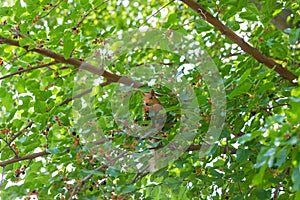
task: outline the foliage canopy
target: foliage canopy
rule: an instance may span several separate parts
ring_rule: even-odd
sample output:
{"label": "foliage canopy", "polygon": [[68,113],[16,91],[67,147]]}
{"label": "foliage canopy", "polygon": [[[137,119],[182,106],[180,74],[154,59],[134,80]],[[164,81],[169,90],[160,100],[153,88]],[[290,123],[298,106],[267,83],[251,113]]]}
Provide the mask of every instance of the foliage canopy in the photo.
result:
{"label": "foliage canopy", "polygon": [[[300,148],[299,144],[300,114],[300,88],[298,84],[300,71],[300,30],[299,3],[292,1],[256,0],[227,0],[194,2],[190,0],[174,1],[113,1],[91,0],[14,0],[0,2],[0,103],[0,165],[3,171],[0,180],[1,198],[6,199],[26,198],[37,193],[39,199],[215,199],[300,199]],[[128,73],[148,62],[158,64],[182,73],[195,93],[199,108],[197,115],[201,117],[198,133],[193,142],[178,159],[153,172],[144,171],[140,173],[124,172],[120,168],[103,164],[86,145],[78,121],[74,120],[74,102],[89,93],[95,98],[95,116],[105,137],[102,141],[135,152],[146,148],[151,140],[138,140],[131,136],[116,122],[111,103],[117,99],[114,91],[120,82],[131,84],[135,92],[129,102],[130,120],[140,124],[145,122],[141,90],[148,93],[152,87],[159,94],[158,98],[167,112],[167,123],[162,131],[154,137],[158,142],[152,144],[152,150],[169,143],[176,135],[183,113],[180,109],[181,104],[173,91],[161,84],[161,76],[147,82],[132,81]],[[217,67],[225,85],[226,97],[226,119],[220,136],[209,153],[200,158],[199,153],[203,144],[203,135],[208,130],[215,101],[211,100],[207,84],[201,74],[192,71],[183,73],[185,60],[175,52],[147,49],[124,54],[108,63],[102,62],[103,67],[101,84],[91,88],[81,87],[78,75],[87,68],[90,72],[99,60],[92,58],[100,47],[109,43],[109,38],[119,36],[124,33],[137,30],[140,26],[166,30],[166,36],[174,30],[187,35],[203,47]],[[167,45],[173,42],[159,38],[151,38]],[[114,50],[120,49],[127,44],[115,43]],[[89,65],[81,66],[85,60]],[[144,71],[136,77],[145,75]]]}

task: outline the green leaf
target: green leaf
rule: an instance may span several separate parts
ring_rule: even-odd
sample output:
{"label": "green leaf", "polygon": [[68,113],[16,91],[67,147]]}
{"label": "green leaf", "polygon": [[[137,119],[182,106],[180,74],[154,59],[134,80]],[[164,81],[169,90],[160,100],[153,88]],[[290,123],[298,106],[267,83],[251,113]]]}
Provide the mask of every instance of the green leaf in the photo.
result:
{"label": "green leaf", "polygon": [[8,111],[12,109],[13,103],[12,94],[10,93],[5,92],[6,94],[6,96],[2,98],[2,104]]}
{"label": "green leaf", "polygon": [[292,180],[294,184],[293,185],[293,191],[297,191],[300,190],[300,166],[297,167],[297,168],[293,170],[292,175]]}
{"label": "green leaf", "polygon": [[248,156],[252,154],[252,152],[250,150],[246,149],[238,149],[236,153],[237,157],[237,161],[242,162],[246,161],[248,158]]}
{"label": "green leaf", "polygon": [[239,86],[240,85],[248,78],[249,78],[249,76],[251,72],[251,68],[250,68],[246,70],[238,81]]}
{"label": "green leaf", "polygon": [[19,79],[15,84],[15,86],[16,90],[20,93],[24,93],[25,91],[25,83],[24,79]]}
{"label": "green leaf", "polygon": [[23,38],[19,40],[19,43],[21,47],[28,45],[34,44],[34,41],[32,39],[28,38]]}
{"label": "green leaf", "polygon": [[253,3],[248,3],[246,9],[247,10],[252,13],[256,15],[259,15],[259,12],[255,4]]}
{"label": "green leaf", "polygon": [[252,21],[257,21],[257,15],[249,11],[245,11],[247,12],[243,12],[238,15],[243,19],[249,20]]}
{"label": "green leaf", "polygon": [[101,176],[102,176],[105,174],[101,171],[91,170],[87,170],[86,169],[82,170],[83,173],[96,175]]}
{"label": "green leaf", "polygon": [[296,28],[298,29],[293,29],[289,34],[289,40],[292,45],[297,44],[295,43],[299,40],[300,32],[300,28]]}
{"label": "green leaf", "polygon": [[241,9],[247,6],[248,2],[248,0],[239,0],[237,3],[238,10],[239,9]]}
{"label": "green leaf", "polygon": [[118,177],[119,175],[119,171],[115,169],[115,168],[110,166],[110,167],[107,168],[106,173],[107,174],[110,176],[114,177]]}
{"label": "green leaf", "polygon": [[3,97],[5,97],[7,92],[6,88],[2,87],[0,87],[0,98]]}
{"label": "green leaf", "polygon": [[59,147],[52,147],[46,150],[46,152],[48,152],[52,154],[58,154],[62,152],[57,148]]}
{"label": "green leaf", "polygon": [[195,25],[196,25],[196,29],[198,33],[200,33],[204,31],[208,31],[212,29],[212,28],[206,21],[202,20],[198,20]]}
{"label": "green leaf", "polygon": [[257,191],[256,195],[258,199],[262,200],[266,200],[271,198],[271,191],[266,191],[261,189]]}
{"label": "green leaf", "polygon": [[281,59],[285,59],[287,56],[288,51],[289,51],[287,46],[286,46],[282,44],[275,44],[272,49],[273,51],[274,57],[280,58]]}
{"label": "green leaf", "polygon": [[235,90],[232,91],[229,96],[229,99],[231,99],[236,96],[243,94],[249,91],[252,86],[252,84],[248,82],[243,83],[241,86],[236,87]]}
{"label": "green leaf", "polygon": [[264,176],[265,171],[267,166],[265,165],[261,167],[258,174],[255,174],[252,180],[252,182],[254,185],[258,185],[262,184]]}
{"label": "green leaf", "polygon": [[122,188],[121,189],[120,193],[122,194],[126,194],[131,192],[135,190],[136,188],[136,186],[132,185],[128,185],[130,186],[126,186]]}
{"label": "green leaf", "polygon": [[175,13],[173,13],[168,16],[167,24],[170,25],[171,25],[177,22],[177,14]]}
{"label": "green leaf", "polygon": [[69,59],[73,50],[75,45],[73,40],[71,38],[69,34],[66,34],[65,38],[64,36],[64,41],[63,54],[65,59]]}
{"label": "green leaf", "polygon": [[36,101],[34,105],[34,108],[35,112],[40,113],[44,113],[46,110],[46,103],[42,101]]}

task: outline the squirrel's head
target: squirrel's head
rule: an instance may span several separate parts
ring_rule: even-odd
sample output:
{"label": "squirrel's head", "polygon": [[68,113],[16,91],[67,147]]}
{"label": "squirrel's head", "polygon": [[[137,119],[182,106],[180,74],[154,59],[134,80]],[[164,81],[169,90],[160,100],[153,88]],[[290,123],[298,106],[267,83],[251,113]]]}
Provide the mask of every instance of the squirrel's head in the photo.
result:
{"label": "squirrel's head", "polygon": [[155,97],[155,93],[153,89],[149,92],[151,93],[143,93],[142,91],[143,97],[144,95],[143,100],[146,106],[152,106],[156,104],[161,104],[159,100]]}

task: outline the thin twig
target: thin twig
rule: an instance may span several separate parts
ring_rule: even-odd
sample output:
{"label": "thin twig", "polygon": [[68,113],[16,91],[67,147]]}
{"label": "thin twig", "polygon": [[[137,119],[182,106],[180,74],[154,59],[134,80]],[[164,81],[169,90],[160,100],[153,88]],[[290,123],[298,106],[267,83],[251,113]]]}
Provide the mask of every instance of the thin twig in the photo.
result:
{"label": "thin twig", "polygon": [[[138,172],[130,183],[126,184],[128,185],[131,185],[135,183],[137,181],[141,179],[150,173],[148,172],[144,172],[146,173],[140,172]],[[146,168],[142,171],[146,171],[148,169]]]}
{"label": "thin twig", "polygon": [[8,65],[8,64],[12,64],[17,60],[27,54],[28,54],[28,51],[27,51],[23,53],[19,56],[15,56],[14,58],[4,65],[4,67]]}
{"label": "thin twig", "polygon": [[39,18],[43,18],[49,15],[57,6],[63,2],[63,0],[62,0],[59,2],[51,8],[48,12],[49,13],[47,13]]}
{"label": "thin twig", "polygon": [[236,52],[238,53],[232,53],[222,56],[222,58],[227,58],[240,55],[243,53],[240,52]]}
{"label": "thin twig", "polygon": [[98,9],[99,7],[108,2],[108,0],[107,0],[103,2],[89,10],[81,19],[78,23],[77,22],[76,28],[79,28],[80,25],[88,16],[89,15],[94,11]]}
{"label": "thin twig", "polygon": [[15,157],[18,157],[18,155],[13,147],[9,144],[8,145],[9,142],[5,139],[0,137],[0,140],[1,138],[3,142],[4,141],[6,145],[5,146],[5,147],[2,148],[0,152],[2,152],[6,146],[7,146],[8,146],[10,150],[14,153]]}
{"label": "thin twig", "polygon": [[14,72],[10,74],[6,75],[2,77],[0,77],[0,80],[16,75],[21,74],[25,72],[31,71],[37,69],[45,67],[49,67],[50,66],[59,63],[55,61],[52,62],[40,65],[38,65],[34,67],[23,69],[16,72]]}
{"label": "thin twig", "polygon": [[26,35],[24,35],[21,33],[19,28],[12,28],[11,31],[15,33],[16,36],[23,38],[28,38],[28,36]]}
{"label": "thin twig", "polygon": [[[86,181],[92,178],[93,174],[92,173],[90,174],[85,177],[80,181],[81,185],[81,187],[79,187],[79,184],[76,184],[72,191],[68,200],[71,200],[72,198],[75,194],[77,190],[81,190],[80,189],[84,183]],[[105,165],[101,165],[103,166],[98,167],[95,169],[93,170],[98,171],[99,171],[99,170],[107,168],[107,166]]]}
{"label": "thin twig", "polygon": [[0,150],[0,154],[5,148],[5,147],[10,146],[11,143],[18,137],[22,134],[23,134],[24,130],[25,130],[31,127],[33,123],[31,120],[27,125],[26,127],[25,127],[21,130],[15,135],[12,137],[10,141],[6,143],[6,145]]}
{"label": "thin twig", "polygon": [[[88,89],[82,92],[81,93],[71,97],[72,98],[68,98],[64,100],[64,101],[59,104],[59,106],[61,106],[67,104],[71,101],[75,99],[80,98],[85,95],[91,92],[92,92],[92,88]],[[103,82],[105,83],[101,83],[100,86],[101,87],[103,87],[110,84],[112,82]]]}
{"label": "thin twig", "polygon": [[138,28],[142,27],[145,23],[147,23],[148,20],[156,15],[163,9],[175,1],[173,0],[170,1],[161,7],[154,13],[148,17],[147,18],[141,25],[140,23],[140,26]]}

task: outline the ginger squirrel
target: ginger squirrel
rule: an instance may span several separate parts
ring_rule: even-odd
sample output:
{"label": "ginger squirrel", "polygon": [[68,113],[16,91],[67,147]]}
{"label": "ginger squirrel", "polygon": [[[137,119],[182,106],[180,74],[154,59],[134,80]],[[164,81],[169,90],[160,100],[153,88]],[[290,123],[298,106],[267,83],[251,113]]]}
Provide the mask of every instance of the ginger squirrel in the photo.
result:
{"label": "ginger squirrel", "polygon": [[154,90],[153,89],[149,92],[151,93],[143,93],[143,101],[145,105],[145,107],[143,109],[148,116],[148,117],[147,121],[149,118],[149,111],[153,111],[155,115],[156,114],[161,110],[162,110],[163,107],[160,101],[156,98]]}
{"label": "ginger squirrel", "polygon": [[[149,92],[151,93],[146,93],[142,92],[143,96],[143,101],[145,105],[143,109],[145,113],[144,114],[144,120],[152,120],[152,130],[158,128],[157,132],[158,131],[162,129],[164,125],[165,119],[165,115],[162,115],[158,113],[163,109],[163,107],[160,101],[156,98],[154,90],[153,89]],[[153,150],[150,150],[151,154],[151,158],[148,161],[147,169],[151,172],[153,172],[157,170],[156,163],[157,157],[156,153],[157,154],[155,149],[151,149]],[[145,138],[149,137],[156,134],[156,130],[155,132],[151,132],[143,136]],[[150,139],[151,143],[154,143],[158,141],[157,139]]]}
{"label": "ginger squirrel", "polygon": [[164,124],[166,120],[166,113],[162,112],[163,113],[159,112],[162,111],[164,109],[162,104],[161,103],[156,97],[154,90],[153,89],[148,93],[142,93],[144,97],[143,96],[143,101],[145,105],[143,109],[144,113],[144,121],[152,120],[152,128],[156,128],[157,131],[161,130],[164,126]]}

